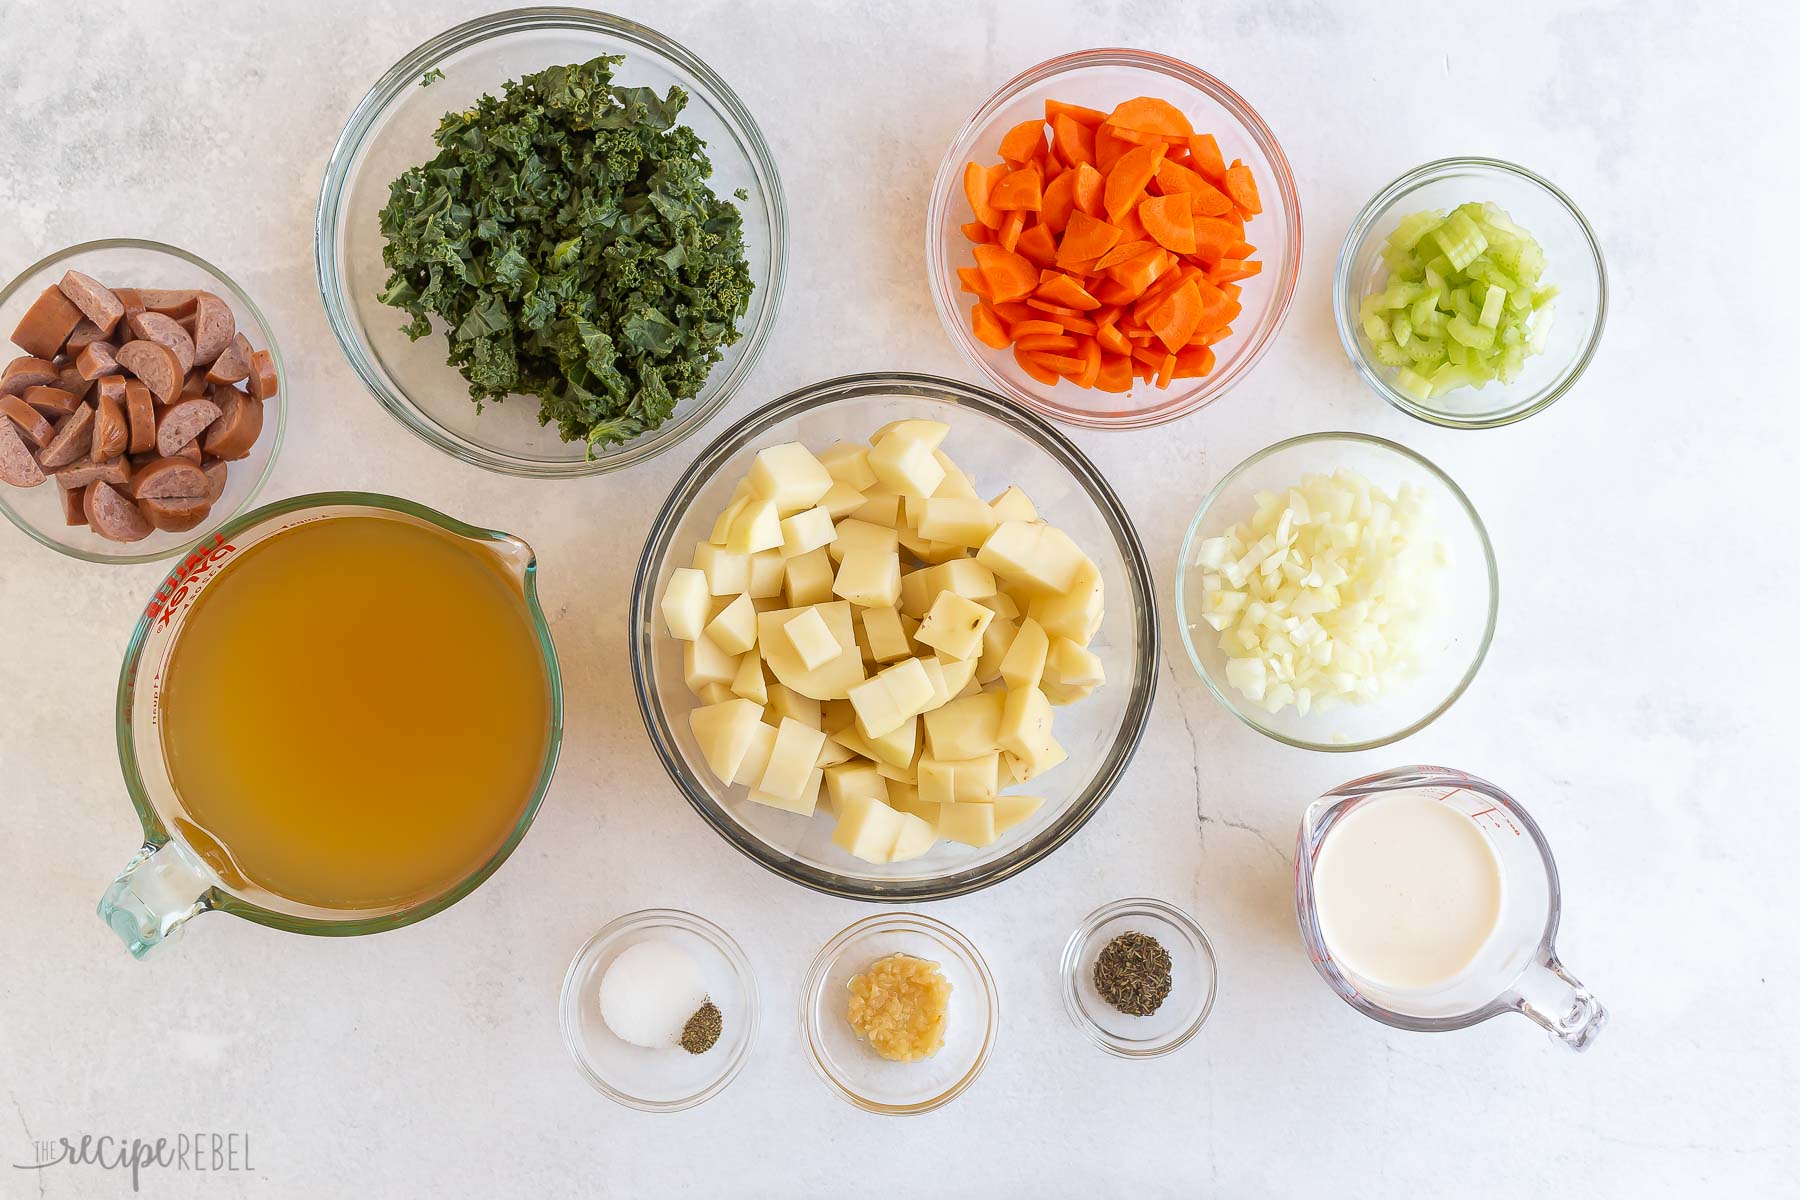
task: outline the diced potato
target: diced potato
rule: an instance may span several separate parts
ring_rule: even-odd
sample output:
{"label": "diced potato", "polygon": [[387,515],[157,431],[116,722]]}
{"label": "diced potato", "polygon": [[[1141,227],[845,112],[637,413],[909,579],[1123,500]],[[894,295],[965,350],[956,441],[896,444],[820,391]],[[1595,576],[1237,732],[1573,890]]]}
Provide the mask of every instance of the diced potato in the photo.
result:
{"label": "diced potato", "polygon": [[807,554],[785,559],[783,594],[789,607],[795,608],[829,602],[832,597],[831,590],[834,574],[827,548],[822,547]]}
{"label": "diced potato", "polygon": [[779,549],[768,549],[750,556],[749,583],[747,594],[754,600],[775,598],[781,596],[785,576],[786,558]]}
{"label": "diced potato", "polygon": [[859,726],[865,738],[876,739],[892,732],[920,712],[932,697],[933,690],[928,677],[917,659],[908,658],[887,668],[872,678],[849,689],[848,698],[855,709]]}
{"label": "diced potato", "polygon": [[965,760],[939,760],[929,755],[922,756],[917,765],[918,793],[921,801],[938,803],[963,802],[974,803],[991,801],[997,791],[999,753],[994,751],[977,758]]}
{"label": "diced potato", "polygon": [[710,604],[710,592],[704,572],[693,568],[677,568],[672,571],[661,602],[661,611],[671,636],[684,641],[692,641],[700,636],[705,624]]}
{"label": "diced potato", "polygon": [[696,690],[695,694],[701,705],[711,705],[725,702],[734,698],[734,694],[726,684],[716,683],[706,683]]}
{"label": "diced potato", "polygon": [[883,761],[877,761],[875,765],[878,772],[890,781],[890,787],[896,782],[911,785],[917,785],[916,760],[900,766]]}
{"label": "diced potato", "polygon": [[901,622],[899,610],[889,607],[856,608],[855,615],[864,633],[871,656],[878,662],[891,662],[912,655],[911,647]]}
{"label": "diced potato", "polygon": [[1047,672],[1054,681],[1062,685],[1078,687],[1097,687],[1105,682],[1104,668],[1099,656],[1067,637],[1057,637],[1050,645],[1047,660]]}
{"label": "diced potato", "polygon": [[726,653],[703,634],[700,638],[684,644],[683,669],[685,682],[691,691],[697,692],[706,685],[716,683],[728,686],[735,678],[737,667],[737,657]]}
{"label": "diced potato", "polygon": [[732,527],[744,509],[753,499],[740,482],[740,493],[734,495],[727,505],[718,513],[707,540],[712,544],[722,547],[726,545]]}
{"label": "diced potato", "polygon": [[901,813],[901,826],[888,856],[888,862],[902,862],[921,857],[932,849],[937,839],[935,825],[912,813]]}
{"label": "diced potato", "polygon": [[1033,503],[1023,491],[1015,486],[1009,486],[989,503],[999,522],[1016,521],[1032,522],[1039,519],[1039,515]]}
{"label": "diced potato", "polygon": [[926,712],[934,710],[950,700],[952,695],[947,686],[942,667],[942,661],[933,655],[916,658],[932,686],[932,697],[920,712]]}
{"label": "diced potato", "polygon": [[939,542],[948,542],[960,547],[974,548],[981,546],[998,525],[993,509],[978,498],[933,498],[925,501],[918,527],[920,536]]}
{"label": "diced potato", "polygon": [[1054,745],[1053,730],[1054,714],[1047,698],[1036,687],[1007,690],[997,738],[997,746],[1023,761],[1030,761],[1049,745]]}
{"label": "diced potato", "polygon": [[782,632],[807,672],[815,671],[840,654],[843,648],[838,645],[816,607],[810,607],[800,611],[783,625]]}
{"label": "diced potato", "polygon": [[834,699],[821,702],[821,727],[829,734],[833,734],[842,729],[853,726],[854,720],[854,709],[847,699]]}
{"label": "diced potato", "polygon": [[755,653],[746,653],[740,659],[737,671],[729,687],[734,695],[762,705],[768,704],[768,690],[760,656]]}
{"label": "diced potato", "polygon": [[901,498],[898,494],[884,491],[864,491],[864,504],[850,514],[850,518],[870,524],[892,529],[902,524]]}
{"label": "diced potato", "polygon": [[866,861],[877,863],[888,861],[903,827],[902,815],[877,798],[870,796],[850,796],[836,808],[837,816],[832,842],[849,853]]}
{"label": "diced potato", "polygon": [[774,500],[757,498],[747,501],[733,519],[727,531],[725,549],[732,553],[748,555],[782,546],[781,517]]}
{"label": "diced potato", "polygon": [[932,541],[905,527],[900,527],[896,531],[900,547],[908,553],[926,563],[937,564],[962,558],[966,549],[953,543]]}
{"label": "diced potato", "polygon": [[872,797],[886,802],[889,798],[888,781],[880,775],[869,762],[855,760],[825,768],[824,775],[827,791],[837,811],[842,811],[843,800],[851,796]]}
{"label": "diced potato", "polygon": [[814,764],[822,769],[857,760],[857,756],[839,743],[827,737]]}
{"label": "diced potato", "polygon": [[979,599],[978,602],[994,611],[996,616],[1017,621],[1021,617],[1022,611],[1017,602],[1009,595],[997,591],[994,595]]}
{"label": "diced potato", "polygon": [[927,611],[939,592],[948,591],[972,600],[981,601],[996,594],[997,584],[993,571],[975,559],[958,558],[930,568],[927,574],[925,603]]}
{"label": "diced potato", "polygon": [[936,650],[940,656],[963,659],[979,656],[984,633],[994,618],[993,612],[969,599],[953,592],[946,591],[939,593],[919,629],[916,640]]}
{"label": "diced potato", "polygon": [[748,700],[733,698],[719,703],[695,707],[689,714],[690,729],[714,775],[720,780],[728,783],[736,775],[755,734],[754,727],[761,723],[762,707]]}
{"label": "diced potato", "polygon": [[994,806],[988,803],[951,803],[940,805],[937,828],[938,836],[978,848],[991,844],[997,837]]}
{"label": "diced potato", "polygon": [[[858,548],[843,555],[832,586],[833,594],[863,607],[893,607],[898,602],[901,579],[898,554],[893,551],[883,552]],[[840,523],[840,529],[851,522]]]}
{"label": "diced potato", "polygon": [[767,769],[777,736],[777,728],[765,721],[759,721],[756,729],[752,731],[749,745],[735,773],[728,781],[733,784],[742,784],[753,788],[760,783]]}
{"label": "diced potato", "polygon": [[840,481],[834,481],[833,485],[821,499],[818,506],[828,511],[834,522],[850,517],[859,511],[866,503],[864,494],[848,484]]}
{"label": "diced potato", "polygon": [[944,469],[945,477],[932,494],[934,497],[951,498],[978,498],[978,493],[967,476],[942,449],[937,449],[933,456],[939,465]]}
{"label": "diced potato", "polygon": [[868,461],[879,482],[888,489],[900,495],[930,496],[946,477],[945,469],[936,459],[934,452],[948,434],[948,426],[935,422],[920,420],[907,420],[895,423],[874,438]]}
{"label": "diced potato", "polygon": [[1018,626],[1014,621],[994,617],[985,630],[975,672],[976,681],[985,686],[1001,678],[1001,665],[1017,634]]}
{"label": "diced potato", "polygon": [[1059,707],[1071,705],[1087,699],[1095,689],[1095,685],[1071,685],[1046,677],[1039,686],[1053,705]]}
{"label": "diced potato", "polygon": [[825,468],[803,444],[790,442],[764,448],[757,453],[748,475],[750,490],[756,497],[774,502],[782,516],[815,506],[830,488],[833,479]]}
{"label": "diced potato", "polygon": [[758,789],[751,789],[747,798],[756,803],[809,817],[816,811],[822,777],[822,770],[814,767],[809,773],[804,784],[798,793],[790,798]]}
{"label": "diced potato", "polygon": [[1002,834],[1031,817],[1043,804],[1042,798],[1022,795],[1000,795],[995,797],[992,803],[997,834]]}
{"label": "diced potato", "polygon": [[823,506],[807,509],[779,521],[781,537],[780,549],[783,555],[791,558],[831,544],[836,539],[832,513]]}
{"label": "diced potato", "polygon": [[916,620],[922,618],[928,610],[934,593],[927,591],[931,568],[920,568],[903,574],[901,582],[901,593],[898,605],[900,612]]}
{"label": "diced potato", "polygon": [[866,491],[876,484],[876,476],[868,464],[868,446],[844,441],[838,441],[816,457],[834,481],[842,482],[859,491]]}
{"label": "diced potato", "polygon": [[916,767],[918,796],[923,803],[941,804],[955,801],[954,782],[954,767],[952,763],[942,762],[929,755],[923,755]]}
{"label": "diced potato", "polygon": [[781,684],[773,684],[768,687],[769,698],[766,704],[765,721],[778,726],[782,719],[792,719],[814,728],[823,729],[821,701],[803,695]]}
{"label": "diced potato", "polygon": [[1053,637],[1063,637],[1083,646],[1087,645],[1098,631],[1104,615],[1104,594],[1103,581],[1095,564],[1084,559],[1067,588],[1057,595],[1040,595],[1031,599],[1026,611]]}
{"label": "diced potato", "polygon": [[1067,751],[1052,739],[1044,749],[1031,757],[1022,757],[1003,751],[1002,758],[1014,780],[1025,783],[1067,760]]}
{"label": "diced potato", "polygon": [[748,592],[750,583],[750,560],[747,555],[728,552],[724,547],[707,542],[697,544],[692,565],[705,575],[711,596],[728,596]]}
{"label": "diced potato", "polygon": [[975,681],[976,662],[971,660],[939,659],[939,664],[942,671],[946,689],[953,700],[966,688]]}
{"label": "diced potato", "polygon": [[756,611],[748,595],[740,594],[721,610],[705,627],[704,636],[726,653],[734,656],[743,654],[755,644],[757,635]]}
{"label": "diced potato", "polygon": [[758,613],[758,645],[768,668],[777,682],[815,700],[845,699],[850,687],[862,682],[865,676],[861,659],[856,649],[850,607],[847,602],[836,601],[813,606],[825,622],[836,644],[842,648],[837,657],[815,670],[808,670],[790,645],[783,631],[786,622],[799,614],[800,609],[790,608]]}
{"label": "diced potato", "polygon": [[898,547],[898,536],[896,530],[890,527],[871,523],[852,517],[836,523],[834,540],[828,550],[833,562],[840,562],[849,554],[865,551],[872,554],[894,554]]}
{"label": "diced potato", "polygon": [[1047,635],[1038,622],[1028,617],[1019,623],[1015,637],[999,664],[999,676],[1010,690],[1037,688],[1043,677],[1050,643]]}
{"label": "diced potato", "polygon": [[1005,693],[985,692],[951,702],[923,716],[927,749],[931,755],[941,761],[976,758],[1000,747],[999,734],[1006,701]]}
{"label": "diced potato", "polygon": [[777,728],[777,737],[771,752],[769,763],[757,790],[788,800],[800,800],[809,777],[815,769],[815,763],[826,736],[820,731],[792,718],[784,718]]}
{"label": "diced potato", "polygon": [[888,803],[897,810],[915,815],[935,826],[939,815],[939,805],[934,802],[929,802],[922,800],[915,786],[889,779],[887,785],[889,790]]}
{"label": "diced potato", "polygon": [[1009,521],[999,525],[978,551],[977,561],[989,567],[998,577],[1040,593],[1059,593],[1067,590],[1086,558],[1072,540],[1060,530],[1042,523]]}

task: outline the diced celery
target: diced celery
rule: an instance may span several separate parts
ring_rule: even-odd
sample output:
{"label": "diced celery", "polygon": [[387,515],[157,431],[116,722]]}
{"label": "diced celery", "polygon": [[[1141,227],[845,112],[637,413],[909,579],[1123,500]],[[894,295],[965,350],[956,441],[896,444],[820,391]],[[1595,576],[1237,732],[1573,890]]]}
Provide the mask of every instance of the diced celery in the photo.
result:
{"label": "diced celery", "polygon": [[1410,252],[1424,236],[1437,227],[1445,217],[1440,211],[1424,210],[1410,214],[1402,219],[1387,239],[1387,246],[1402,251]]}
{"label": "diced celery", "polygon": [[1498,377],[1503,383],[1510,384],[1514,382],[1522,371],[1525,355],[1525,348],[1521,345],[1510,345],[1503,353],[1498,371]]}
{"label": "diced celery", "polygon": [[1401,347],[1405,347],[1412,334],[1411,320],[1405,312],[1399,312],[1394,315],[1390,322],[1390,327],[1394,341]]}
{"label": "diced celery", "polygon": [[1460,271],[1487,248],[1487,239],[1466,211],[1459,209],[1445,222],[1432,231],[1432,235],[1455,270]]}
{"label": "diced celery", "polygon": [[1436,312],[1441,292],[1434,289],[1426,292],[1416,300],[1409,313],[1410,320],[1416,329],[1424,330]]}
{"label": "diced celery", "polygon": [[1484,327],[1469,320],[1460,313],[1447,321],[1446,330],[1453,341],[1464,346],[1482,350],[1490,349],[1494,346],[1495,333],[1493,329]]}
{"label": "diced celery", "polygon": [[1371,312],[1364,315],[1362,325],[1365,334],[1374,344],[1393,340],[1388,323],[1383,317],[1376,313]]}
{"label": "diced celery", "polygon": [[1484,368],[1473,366],[1461,366],[1451,363],[1438,367],[1431,377],[1431,396],[1435,397],[1457,388],[1469,386],[1481,387],[1494,378],[1493,374]]}
{"label": "diced celery", "polygon": [[1393,340],[1374,340],[1372,344],[1374,355],[1378,361],[1387,366],[1400,367],[1410,366],[1412,360],[1404,349]]}
{"label": "diced celery", "polygon": [[1426,293],[1424,286],[1418,283],[1396,282],[1390,279],[1384,292],[1383,307],[1387,309],[1403,308],[1413,303]]}
{"label": "diced celery", "polygon": [[1499,285],[1489,284],[1479,317],[1478,324],[1491,330],[1495,329],[1507,298],[1507,291]]}
{"label": "diced celery", "polygon": [[1397,373],[1395,381],[1398,388],[1420,400],[1429,399],[1433,393],[1433,384],[1431,380],[1403,366]]}
{"label": "diced celery", "polygon": [[1443,358],[1445,354],[1445,342],[1415,335],[1404,349],[1409,357],[1416,363]]}
{"label": "diced celery", "polygon": [[1444,344],[1445,353],[1450,363],[1459,366],[1467,366],[1470,361],[1470,355],[1469,348],[1461,342],[1454,339],[1447,339]]}

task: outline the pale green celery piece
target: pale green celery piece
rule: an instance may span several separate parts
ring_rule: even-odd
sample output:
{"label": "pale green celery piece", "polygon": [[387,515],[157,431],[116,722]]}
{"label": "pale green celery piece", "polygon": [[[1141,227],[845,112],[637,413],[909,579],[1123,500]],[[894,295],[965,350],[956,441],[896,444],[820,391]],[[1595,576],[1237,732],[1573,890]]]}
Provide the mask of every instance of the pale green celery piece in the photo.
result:
{"label": "pale green celery piece", "polygon": [[1469,320],[1460,313],[1446,322],[1446,330],[1453,342],[1468,347],[1481,350],[1491,349],[1494,344],[1495,334],[1493,329],[1483,327]]}
{"label": "pale green celery piece", "polygon": [[1384,365],[1396,367],[1410,366],[1412,360],[1402,347],[1392,340],[1377,340],[1372,343],[1374,355],[1378,361]]}
{"label": "pale green celery piece", "polygon": [[1410,310],[1410,318],[1415,328],[1424,331],[1426,326],[1434,322],[1437,306],[1441,292],[1433,288],[1420,296]]}
{"label": "pale green celery piece", "polygon": [[1444,345],[1446,356],[1451,364],[1459,366],[1466,366],[1470,361],[1470,351],[1466,345],[1452,338],[1446,341]]}
{"label": "pale green celery piece", "polygon": [[1534,355],[1542,353],[1547,344],[1553,317],[1553,310],[1547,305],[1537,310],[1531,319],[1531,328],[1526,344],[1527,353]]}
{"label": "pale green celery piece", "polygon": [[1363,331],[1371,341],[1378,344],[1385,341],[1392,341],[1392,336],[1387,322],[1380,314],[1371,312],[1364,315],[1362,322]]}
{"label": "pale green celery piece", "polygon": [[1422,282],[1424,274],[1423,264],[1414,256],[1409,255],[1401,262],[1390,265],[1388,279],[1390,283],[1396,280],[1403,282],[1414,283]]}
{"label": "pale green celery piece", "polygon": [[1390,322],[1390,326],[1394,341],[1398,346],[1403,347],[1407,344],[1412,334],[1412,324],[1406,312],[1399,312],[1394,315]]}
{"label": "pale green celery piece", "polygon": [[1498,377],[1503,383],[1510,384],[1516,381],[1522,370],[1526,352],[1522,345],[1514,344],[1508,346],[1501,355]]}
{"label": "pale green celery piece", "polygon": [[1548,305],[1559,293],[1559,289],[1553,285],[1545,285],[1532,288],[1532,303],[1534,308],[1542,308]]}
{"label": "pale green celery piece", "polygon": [[1454,269],[1460,271],[1487,248],[1487,240],[1468,213],[1459,209],[1431,234]]}
{"label": "pale green celery piece", "polygon": [[1491,330],[1496,328],[1507,297],[1507,291],[1501,286],[1490,284],[1487,288],[1478,323]]}
{"label": "pale green celery piece", "polygon": [[1506,347],[1523,344],[1524,336],[1521,322],[1510,322],[1499,330],[1499,342],[1501,346]]}
{"label": "pale green celery piece", "polygon": [[1383,293],[1377,292],[1364,297],[1359,308],[1359,319],[1366,323],[1370,316],[1381,316],[1385,311],[1382,305]]}
{"label": "pale green celery piece", "polygon": [[1411,360],[1415,363],[1423,363],[1433,360],[1441,360],[1445,355],[1445,341],[1420,336],[1416,333],[1404,349]]}
{"label": "pale green celery piece", "polygon": [[1433,392],[1433,385],[1430,379],[1410,369],[1403,367],[1396,374],[1396,385],[1402,390],[1420,400],[1429,399]]}
{"label": "pale green celery piece", "polygon": [[1410,252],[1423,237],[1437,227],[1445,217],[1441,211],[1423,210],[1405,216],[1388,236],[1386,243],[1388,247]]}
{"label": "pale green celery piece", "polygon": [[1460,387],[1471,386],[1482,387],[1494,378],[1493,373],[1484,368],[1475,366],[1462,366],[1452,363],[1448,363],[1436,369],[1431,378],[1431,395],[1435,397]]}
{"label": "pale green celery piece", "polygon": [[1466,288],[1457,288],[1451,294],[1451,306],[1455,313],[1471,323],[1479,322],[1480,308],[1472,298]]}
{"label": "pale green celery piece", "polygon": [[1448,289],[1448,283],[1444,274],[1436,269],[1433,264],[1427,264],[1424,269],[1424,280],[1428,288],[1433,292],[1440,295]]}
{"label": "pale green celery piece", "polygon": [[1426,290],[1422,284],[1411,282],[1397,282],[1390,279],[1384,292],[1383,307],[1388,310],[1402,308],[1411,304],[1424,294]]}
{"label": "pale green celery piece", "polygon": [[1415,337],[1423,336],[1434,338],[1444,337],[1443,324],[1444,318],[1442,313],[1433,308],[1422,315],[1416,307],[1412,312],[1411,317]]}

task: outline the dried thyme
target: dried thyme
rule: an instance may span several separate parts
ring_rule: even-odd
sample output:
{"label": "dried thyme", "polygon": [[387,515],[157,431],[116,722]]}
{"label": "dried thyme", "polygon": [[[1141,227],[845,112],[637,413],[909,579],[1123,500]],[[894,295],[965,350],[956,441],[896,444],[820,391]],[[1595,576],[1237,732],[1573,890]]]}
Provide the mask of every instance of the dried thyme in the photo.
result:
{"label": "dried thyme", "polygon": [[1114,937],[1097,956],[1094,969],[1094,983],[1101,997],[1118,1010],[1128,1015],[1147,1016],[1154,1014],[1172,991],[1172,962],[1168,952],[1154,937],[1132,930]]}

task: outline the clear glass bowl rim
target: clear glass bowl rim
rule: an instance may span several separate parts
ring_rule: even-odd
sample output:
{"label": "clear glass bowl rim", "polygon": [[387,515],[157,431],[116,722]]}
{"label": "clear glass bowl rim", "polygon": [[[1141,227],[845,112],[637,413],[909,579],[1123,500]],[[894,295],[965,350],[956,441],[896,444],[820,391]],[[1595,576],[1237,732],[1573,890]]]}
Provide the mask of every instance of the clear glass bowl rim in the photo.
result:
{"label": "clear glass bowl rim", "polygon": [[[726,930],[701,916],[678,909],[650,908],[627,913],[611,920],[582,944],[570,961],[559,995],[559,1025],[563,1040],[580,1074],[597,1090],[619,1104],[644,1112],[678,1112],[697,1106],[722,1092],[741,1072],[755,1044],[760,1018],[760,996],[754,972],[740,945]],[[598,946],[642,927],[673,926],[696,935],[712,944],[731,965],[743,990],[744,1012],[741,1018],[747,1028],[738,1051],[714,1081],[690,1095],[670,1101],[655,1101],[637,1097],[611,1085],[589,1064],[571,1016],[579,1002],[577,969]]]}
{"label": "clear glass bowl rim", "polygon": [[[1034,65],[1006,82],[959,128],[946,151],[933,182],[925,225],[925,262],[935,306],[947,334],[965,358],[997,390],[1041,416],[1082,427],[1109,430],[1143,429],[1181,419],[1219,398],[1247,376],[1274,343],[1289,314],[1297,288],[1302,256],[1302,212],[1292,170],[1276,137],[1249,102],[1222,80],[1180,59],[1150,51],[1121,47],[1101,47],[1067,53]],[[1204,379],[1184,401],[1121,414],[1082,414],[1051,406],[991,368],[978,351],[965,324],[956,292],[936,268],[941,230],[947,206],[962,193],[957,179],[973,137],[1021,92],[1040,83],[1077,70],[1108,66],[1126,66],[1169,76],[1207,94],[1238,121],[1276,170],[1275,184],[1290,220],[1284,247],[1291,268],[1279,282],[1263,338],[1225,374]]]}
{"label": "clear glass bowl rim", "polygon": [[[743,417],[703,450],[675,485],[650,528],[634,579],[630,607],[631,672],[640,710],[651,742],[671,779],[705,821],[731,845],[775,874],[824,894],[874,903],[907,903],[945,899],[983,889],[1023,871],[1065,844],[1093,815],[1114,789],[1141,744],[1156,691],[1160,647],[1155,590],[1148,560],[1127,510],[1104,478],[1077,447],[1043,419],[977,387],[941,377],[908,373],[863,373],[808,384]],[[1084,488],[1116,540],[1135,594],[1131,598],[1137,630],[1136,682],[1119,735],[1088,786],[1055,823],[994,862],[930,880],[857,880],[798,862],[750,835],[695,781],[659,714],[649,667],[653,639],[658,637],[651,588],[676,526],[698,492],[724,461],[774,424],[845,398],[910,395],[965,406],[1000,421],[1044,449]]]}
{"label": "clear glass bowl rim", "polygon": [[[1340,341],[1362,379],[1391,405],[1416,418],[1441,427],[1472,430],[1498,428],[1540,413],[1569,391],[1582,376],[1597,350],[1608,314],[1608,281],[1603,253],[1591,225],[1572,199],[1547,179],[1517,164],[1495,158],[1464,156],[1434,160],[1411,169],[1377,192],[1358,214],[1346,234],[1334,267],[1333,308]],[[1540,189],[1571,216],[1591,253],[1596,275],[1596,312],[1577,359],[1561,380],[1555,381],[1522,407],[1496,415],[1454,414],[1432,408],[1403,393],[1387,380],[1379,364],[1371,364],[1355,325],[1352,268],[1356,256],[1380,219],[1409,194],[1448,175],[1467,170],[1487,171],[1508,175]]]}
{"label": "clear glass bowl rim", "polygon": [[[1319,431],[1282,440],[1255,452],[1229,471],[1209,491],[1187,527],[1176,562],[1174,586],[1177,626],[1191,665],[1216,700],[1243,723],[1274,740],[1296,748],[1332,753],[1374,749],[1400,741],[1425,728],[1452,706],[1474,679],[1484,662],[1496,630],[1499,606],[1499,575],[1496,557],[1487,530],[1471,501],[1456,482],[1432,461],[1404,445],[1374,435],[1345,431]],[[1379,447],[1403,456],[1437,479],[1456,500],[1467,516],[1481,546],[1489,583],[1487,619],[1480,643],[1467,670],[1449,694],[1423,716],[1398,731],[1376,738],[1344,743],[1316,742],[1287,736],[1269,728],[1252,717],[1206,669],[1195,646],[1187,612],[1187,592],[1184,582],[1201,526],[1216,502],[1239,476],[1277,453],[1299,446],[1330,441],[1346,441]]]}
{"label": "clear glass bowl rim", "polygon": [[[875,913],[844,928],[823,946],[809,966],[800,991],[800,1033],[815,1073],[838,1095],[860,1108],[881,1115],[906,1116],[930,1112],[947,1104],[965,1092],[981,1074],[990,1059],[997,1036],[1000,1011],[997,987],[983,956],[970,940],[946,923],[920,912]],[[982,985],[987,1017],[982,1044],[971,1067],[961,1078],[935,1097],[908,1105],[886,1105],[859,1094],[830,1072],[825,1063],[814,1022],[815,998],[831,968],[852,944],[864,937],[890,931],[917,933],[943,945],[968,961]]]}
{"label": "clear glass bowl rim", "polygon": [[[348,117],[327,163],[315,212],[314,243],[315,277],[328,322],[344,356],[372,396],[401,425],[426,442],[464,462],[498,473],[534,478],[573,478],[608,473],[640,463],[680,443],[706,425],[739,389],[760,359],[781,306],[787,270],[787,215],[785,197],[775,160],[758,124],[729,85],[690,50],[649,27],[615,15],[570,7],[530,7],[495,13],[461,23],[415,48],[381,76]],[[431,66],[445,56],[515,32],[559,28],[586,30],[624,39],[671,61],[703,82],[710,96],[738,126],[766,205],[770,229],[771,267],[759,320],[744,332],[745,350],[711,398],[661,427],[601,456],[564,463],[529,459],[466,443],[440,429],[402,392],[390,388],[358,343],[355,318],[340,298],[348,291],[337,267],[339,217],[352,166],[381,114]]]}
{"label": "clear glass bowl rim", "polygon": [[[1161,1057],[1187,1044],[1205,1026],[1217,997],[1218,967],[1216,950],[1206,932],[1189,914],[1173,904],[1150,897],[1129,897],[1105,904],[1091,912],[1072,933],[1059,960],[1064,1008],[1071,1021],[1084,1035],[1104,1052],[1124,1059],[1143,1060]],[[1086,947],[1099,928],[1115,918],[1142,913],[1181,929],[1197,943],[1211,971],[1205,1000],[1192,1021],[1160,1043],[1145,1047],[1118,1039],[1096,1025],[1082,1010],[1077,998],[1078,974]]]}
{"label": "clear glass bowl rim", "polygon": [[[48,254],[19,273],[0,292],[0,305],[4,305],[27,280],[39,272],[83,253],[106,250],[140,250],[174,257],[208,274],[230,291],[232,300],[250,314],[266,335],[281,388],[281,403],[276,406],[276,421],[268,439],[268,452],[262,468],[237,508],[224,519],[229,522],[251,509],[272,471],[284,441],[291,381],[271,322],[244,289],[214,265],[186,250],[153,240],[134,238],[107,238],[78,243]],[[184,554],[201,539],[215,535],[224,523],[205,522],[186,540],[157,552],[119,553],[88,551],[67,546],[46,537],[13,509],[0,488],[0,511],[19,529],[41,545],[71,557],[90,563],[126,565],[162,561]]]}

